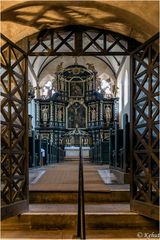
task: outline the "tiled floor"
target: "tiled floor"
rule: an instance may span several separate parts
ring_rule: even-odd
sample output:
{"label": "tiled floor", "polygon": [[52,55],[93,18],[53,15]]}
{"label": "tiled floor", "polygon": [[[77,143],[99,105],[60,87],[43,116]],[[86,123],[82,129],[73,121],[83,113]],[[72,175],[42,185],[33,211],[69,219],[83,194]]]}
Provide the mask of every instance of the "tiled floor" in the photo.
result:
{"label": "tiled floor", "polygon": [[[78,185],[78,161],[65,161],[65,162],[53,165],[40,167],[38,168],[30,169],[29,174],[30,190],[34,191],[38,190],[43,191],[43,190],[54,191],[61,191],[65,190],[72,191],[77,191]],[[118,181],[115,175],[111,173],[108,165],[95,165],[87,161],[84,164],[84,183],[86,191],[95,190],[103,191],[118,190],[124,190],[129,191],[129,184],[118,184]]]}
{"label": "tiled floor", "polygon": [[[55,165],[49,166],[44,169],[44,168],[35,170],[31,170],[30,183],[30,190],[45,190],[52,191],[57,190],[55,191],[62,190],[71,190],[76,191],[78,188],[78,161],[68,161]],[[108,188],[107,186],[103,181],[99,174],[97,168],[99,167],[96,165],[94,165],[88,162],[84,162],[84,184],[85,190],[97,190],[106,192],[110,190]],[[35,178],[33,178],[34,172],[35,171]],[[102,167],[105,168],[105,166]]]}

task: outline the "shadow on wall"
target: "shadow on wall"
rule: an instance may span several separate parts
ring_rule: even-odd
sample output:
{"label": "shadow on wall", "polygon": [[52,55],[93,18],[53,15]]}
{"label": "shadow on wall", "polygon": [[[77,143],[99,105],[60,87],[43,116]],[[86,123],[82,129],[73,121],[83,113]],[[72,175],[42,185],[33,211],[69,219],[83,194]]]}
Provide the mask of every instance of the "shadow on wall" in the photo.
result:
{"label": "shadow on wall", "polygon": [[[68,25],[84,25],[91,26],[108,29],[128,36],[136,39],[142,42],[158,31],[151,23],[145,21],[142,17],[138,16],[140,9],[139,11],[138,6],[142,3],[126,2],[122,2],[117,5],[121,7],[111,6],[116,4],[114,3],[108,3],[92,1],[66,1],[40,1],[34,2],[30,1],[19,4],[13,6],[2,11],[1,18],[2,22],[7,21],[18,23],[25,26],[34,26],[38,31],[44,28],[51,28],[60,27]],[[137,15],[124,9],[131,9],[131,3],[133,8],[137,9]]]}

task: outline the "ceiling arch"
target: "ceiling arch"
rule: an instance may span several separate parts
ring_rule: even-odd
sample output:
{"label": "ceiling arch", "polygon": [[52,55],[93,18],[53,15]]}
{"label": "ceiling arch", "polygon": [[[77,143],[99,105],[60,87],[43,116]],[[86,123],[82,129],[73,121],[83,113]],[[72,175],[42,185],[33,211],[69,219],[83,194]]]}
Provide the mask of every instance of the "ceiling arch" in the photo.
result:
{"label": "ceiling arch", "polygon": [[159,1],[100,1],[43,1],[11,1],[1,0],[1,20],[2,22],[1,27],[2,33],[14,42],[17,42],[28,36],[33,34],[45,27],[55,28],[73,24],[90,26],[117,32],[135,39],[141,42],[143,42],[158,32],[159,28],[158,24],[159,18]]}
{"label": "ceiling arch", "polygon": [[[63,56],[61,57],[55,57],[57,58],[49,57],[47,62],[45,57],[40,57],[38,61],[35,62],[34,66],[34,70],[37,75],[40,68],[40,66],[44,64],[43,63],[45,60],[45,64],[43,69],[41,73],[37,78],[40,87],[44,85],[47,81],[55,77],[57,66],[63,62],[63,66],[64,68],[68,66],[73,65],[75,61],[75,58],[70,56]],[[76,59],[78,59],[78,64],[83,65],[87,67],[87,63],[89,62],[93,64],[98,73],[98,76],[96,76],[101,78],[104,74],[114,82],[112,83],[116,82],[116,78],[114,73],[112,70],[105,61],[101,61],[103,60],[94,57],[80,56]],[[32,57],[29,57],[29,58],[32,63]]]}

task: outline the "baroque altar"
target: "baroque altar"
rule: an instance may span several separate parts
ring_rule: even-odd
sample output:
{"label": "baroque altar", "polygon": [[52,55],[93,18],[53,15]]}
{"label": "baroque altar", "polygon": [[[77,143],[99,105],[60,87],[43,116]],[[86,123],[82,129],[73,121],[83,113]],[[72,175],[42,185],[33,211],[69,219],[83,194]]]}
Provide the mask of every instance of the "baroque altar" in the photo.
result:
{"label": "baroque altar", "polygon": [[[65,155],[68,156],[72,154],[77,157],[79,144],[84,148],[84,153],[86,157],[89,157],[89,148],[94,145],[97,141],[102,141],[108,138],[110,128],[114,129],[115,124],[118,120],[118,99],[114,95],[106,96],[103,91],[100,91],[99,84],[97,77],[97,72],[92,65],[92,69],[88,63],[88,67],[76,64],[69,66],[65,68],[61,67],[57,68],[55,85],[54,89],[55,89],[54,93],[45,98],[39,97],[35,99],[35,105],[36,133],[42,140],[44,137],[49,141],[51,145],[59,146],[65,150]],[[78,129],[85,132],[87,134],[81,138],[81,143],[77,144],[76,136],[69,133],[76,129]]]}

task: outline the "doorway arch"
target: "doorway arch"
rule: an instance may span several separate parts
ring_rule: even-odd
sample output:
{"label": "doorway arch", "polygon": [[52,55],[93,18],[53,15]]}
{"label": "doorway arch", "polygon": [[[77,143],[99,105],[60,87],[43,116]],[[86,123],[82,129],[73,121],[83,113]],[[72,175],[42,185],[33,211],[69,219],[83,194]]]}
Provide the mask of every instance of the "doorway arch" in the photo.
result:
{"label": "doorway arch", "polygon": [[[158,35],[154,36],[152,39],[141,46],[134,40],[113,32],[80,26],[67,26],[69,27],[54,29],[46,29],[45,34],[40,33],[35,36],[36,42],[29,39],[27,52],[25,52],[2,35],[2,37],[5,42],[2,48],[2,71],[1,75],[2,79],[2,150],[2,204],[2,219],[22,212],[27,210],[28,200],[27,155],[28,150],[27,137],[28,126],[27,121],[27,58],[29,56],[100,56],[113,56],[120,55],[131,56],[132,71],[131,94],[131,104],[131,111],[132,115],[131,122],[132,143],[131,141],[132,157],[132,163],[131,167],[132,173],[132,181],[131,188],[132,198],[131,202],[132,210],[135,210],[144,215],[152,218],[157,219],[158,195],[158,127],[157,129],[158,120],[158,52],[155,45]],[[82,40],[87,37],[87,44]],[[147,210],[150,205],[150,211]]]}

